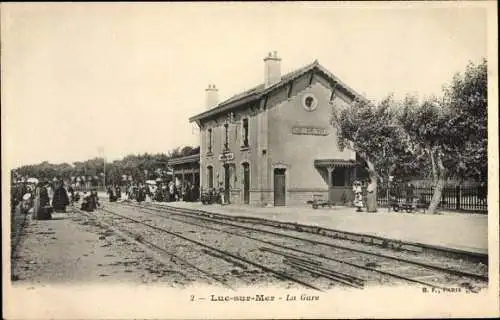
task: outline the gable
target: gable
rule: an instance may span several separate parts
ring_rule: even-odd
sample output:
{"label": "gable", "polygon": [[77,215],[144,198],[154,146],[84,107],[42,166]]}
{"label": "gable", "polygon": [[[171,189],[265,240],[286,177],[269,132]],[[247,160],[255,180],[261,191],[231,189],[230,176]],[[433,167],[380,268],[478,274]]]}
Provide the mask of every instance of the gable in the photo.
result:
{"label": "gable", "polygon": [[307,91],[314,86],[321,86],[323,89],[321,96],[322,103],[332,103],[335,101],[342,100],[341,104],[351,104],[355,99],[346,95],[343,91],[338,88],[333,88],[330,83],[329,79],[325,77],[322,73],[313,73],[311,78],[311,74],[307,73],[288,83],[288,85],[274,91],[266,97],[266,108],[270,109],[285,102],[290,102],[299,96],[302,96],[306,90]]}

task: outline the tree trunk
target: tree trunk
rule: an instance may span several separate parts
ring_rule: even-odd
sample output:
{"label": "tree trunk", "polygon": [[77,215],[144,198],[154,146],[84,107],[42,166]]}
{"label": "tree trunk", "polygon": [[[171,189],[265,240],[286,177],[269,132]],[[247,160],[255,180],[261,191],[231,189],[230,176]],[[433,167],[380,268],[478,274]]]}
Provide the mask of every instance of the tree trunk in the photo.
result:
{"label": "tree trunk", "polygon": [[376,212],[377,210],[377,173],[376,173],[374,164],[367,158],[369,157],[365,157],[365,160],[367,164],[368,168],[369,176],[370,178],[371,192],[368,192],[367,197],[367,212]]}
{"label": "tree trunk", "polygon": [[435,170],[434,154],[431,153],[431,157],[433,165],[433,174],[434,172],[433,178],[434,190],[433,194],[428,210],[432,214],[436,214],[437,208],[438,207],[442,197],[442,192],[444,187],[445,181],[445,170],[440,154],[436,153],[437,170]]}

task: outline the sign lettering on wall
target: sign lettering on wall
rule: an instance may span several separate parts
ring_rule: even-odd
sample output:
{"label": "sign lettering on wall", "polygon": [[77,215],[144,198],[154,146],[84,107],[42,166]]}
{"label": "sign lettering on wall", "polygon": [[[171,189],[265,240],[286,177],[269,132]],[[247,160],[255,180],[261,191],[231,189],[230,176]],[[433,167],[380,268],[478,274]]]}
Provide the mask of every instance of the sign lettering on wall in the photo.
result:
{"label": "sign lettering on wall", "polygon": [[292,134],[303,135],[316,135],[325,136],[329,134],[329,132],[327,128],[320,127],[304,126],[296,126],[292,128]]}
{"label": "sign lettering on wall", "polygon": [[229,161],[234,159],[234,153],[230,152],[232,153],[224,153],[219,155],[219,160],[222,161]]}

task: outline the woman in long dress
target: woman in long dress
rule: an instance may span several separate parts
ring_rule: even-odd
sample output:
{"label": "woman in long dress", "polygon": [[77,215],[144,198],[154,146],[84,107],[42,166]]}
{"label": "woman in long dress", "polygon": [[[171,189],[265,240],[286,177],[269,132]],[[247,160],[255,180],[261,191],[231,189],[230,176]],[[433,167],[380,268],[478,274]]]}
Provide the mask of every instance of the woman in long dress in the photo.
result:
{"label": "woman in long dress", "polygon": [[47,188],[47,183],[40,182],[38,186],[35,191],[33,218],[38,220],[47,219],[51,218],[50,211],[50,200]]}
{"label": "woman in long dress", "polygon": [[54,194],[52,202],[52,205],[54,209],[54,211],[59,212],[66,212],[66,206],[70,204],[69,199],[66,189],[64,187],[63,183],[59,183],[55,190],[54,189]]}
{"label": "woman in long dress", "polygon": [[377,212],[376,193],[375,183],[371,181],[368,183],[367,190],[367,212]]}
{"label": "woman in long dress", "polygon": [[137,193],[137,202],[141,203],[141,202],[145,201],[146,197],[146,190],[144,186],[140,185],[138,190]]}

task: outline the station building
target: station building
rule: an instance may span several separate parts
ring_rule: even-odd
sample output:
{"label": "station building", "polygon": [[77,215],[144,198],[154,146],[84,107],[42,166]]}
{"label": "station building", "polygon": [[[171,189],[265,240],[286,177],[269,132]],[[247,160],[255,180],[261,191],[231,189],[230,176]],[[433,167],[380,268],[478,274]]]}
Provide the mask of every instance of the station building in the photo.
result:
{"label": "station building", "polygon": [[218,90],[215,85],[209,85],[206,91],[206,111],[189,118],[190,122],[196,122],[200,130],[200,186],[202,190],[223,187],[227,198],[231,203],[281,206],[303,204],[317,195],[337,203],[352,199],[351,183],[360,167],[353,151],[347,149],[340,151],[337,145],[336,130],[331,124],[332,112],[363,97],[350,88],[316,61],[287,74],[281,75],[281,60],[275,51],[264,58],[264,83],[238,94],[222,102],[218,102]]}

